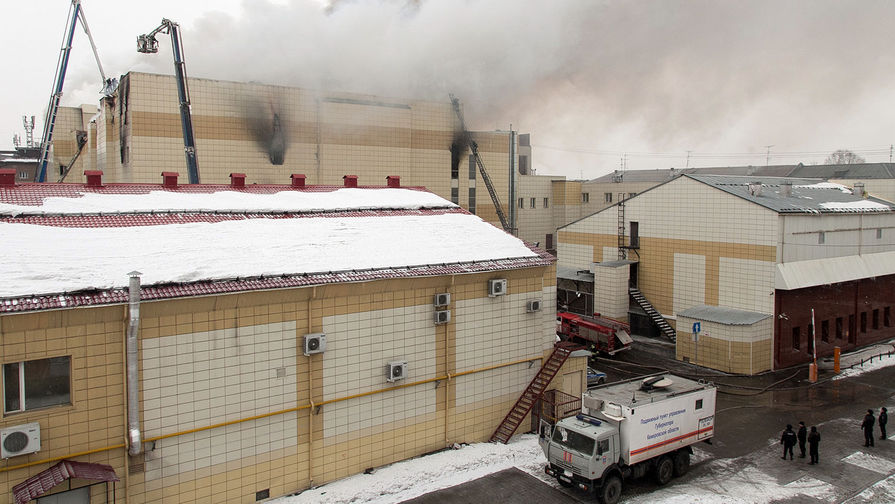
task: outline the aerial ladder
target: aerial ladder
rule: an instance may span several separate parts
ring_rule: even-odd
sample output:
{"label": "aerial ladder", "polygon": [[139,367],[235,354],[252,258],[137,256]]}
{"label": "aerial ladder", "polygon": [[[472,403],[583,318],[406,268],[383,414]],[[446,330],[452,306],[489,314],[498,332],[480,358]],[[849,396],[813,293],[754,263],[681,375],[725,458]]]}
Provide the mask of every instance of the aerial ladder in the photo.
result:
{"label": "aerial ladder", "polygon": [[158,53],[158,47],[157,34],[162,33],[171,35],[176,81],[180,105],[180,112],[185,154],[188,174],[190,184],[199,184],[199,171],[191,116],[190,99],[182,47],[179,24],[163,17],[160,25],[149,33],[137,37],[137,51],[141,53]]}
{"label": "aerial ladder", "polygon": [[492,182],[478,153],[478,147],[477,143],[472,137],[467,130],[458,98],[451,94],[450,99],[455,112],[459,119],[462,130],[465,138],[468,138],[470,150],[489,193],[499,219],[504,230],[509,233],[513,234],[513,230],[503,210],[499,197],[494,188]]}
{"label": "aerial ladder", "polygon": [[44,122],[44,128],[41,141],[39,161],[34,180],[36,182],[45,182],[49,157],[59,105],[63,94],[63,87],[76,25],[79,19],[88,38],[102,78],[103,84],[102,95],[109,96],[117,86],[117,79],[107,79],[105,74],[81,4],[81,0],[72,0],[68,17],[67,28],[63,38],[63,43],[58,60],[52,93],[48,105]]}

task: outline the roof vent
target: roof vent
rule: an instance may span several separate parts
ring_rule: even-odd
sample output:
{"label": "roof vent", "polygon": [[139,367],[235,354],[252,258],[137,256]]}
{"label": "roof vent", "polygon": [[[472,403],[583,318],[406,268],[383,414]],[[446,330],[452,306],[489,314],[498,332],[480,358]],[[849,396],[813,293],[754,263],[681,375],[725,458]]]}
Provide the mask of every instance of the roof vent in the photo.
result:
{"label": "roof vent", "polygon": [[387,185],[387,187],[394,188],[399,188],[400,186],[400,176],[395,175],[391,175],[386,177]]}
{"label": "roof vent", "polygon": [[0,170],[0,187],[11,187],[15,186],[15,182],[16,168],[4,168]]}
{"label": "roof vent", "polygon": [[655,389],[664,389],[670,386],[673,382],[669,379],[664,376],[655,376],[653,377],[647,378],[642,381],[641,384],[640,390],[645,391],[651,391]]}
{"label": "roof vent", "polygon": [[292,188],[304,188],[305,186],[306,176],[303,174],[290,174],[291,183]]}
{"label": "roof vent", "polygon": [[762,187],[762,182],[749,182],[748,185],[748,191],[750,195],[757,197],[761,195]]}
{"label": "roof vent", "polygon": [[231,183],[231,188],[244,188],[245,184],[246,174],[242,173],[230,173]]}
{"label": "roof vent", "polygon": [[357,186],[357,176],[355,175],[346,175],[344,176],[343,177],[344,183],[344,187],[349,188],[356,188]]}
{"label": "roof vent", "polygon": [[782,184],[782,196],[785,197],[791,197],[792,195],[792,182],[790,181],[784,181]]}
{"label": "roof vent", "polygon": [[163,178],[163,187],[173,189],[175,189],[179,186],[177,181],[179,174],[178,172],[162,172],[161,174]]}
{"label": "roof vent", "polygon": [[99,170],[85,170],[84,174],[87,180],[87,187],[103,187],[102,180],[103,171]]}
{"label": "roof vent", "polygon": [[853,188],[853,194],[862,198],[866,197],[866,193],[864,187],[865,187],[863,182],[855,182]]}

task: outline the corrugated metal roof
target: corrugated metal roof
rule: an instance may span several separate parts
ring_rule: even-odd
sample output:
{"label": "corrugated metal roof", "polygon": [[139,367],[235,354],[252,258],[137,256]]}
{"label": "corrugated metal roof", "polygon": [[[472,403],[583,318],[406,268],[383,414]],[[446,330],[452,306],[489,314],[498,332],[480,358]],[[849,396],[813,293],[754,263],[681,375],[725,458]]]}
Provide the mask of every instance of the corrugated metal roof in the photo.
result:
{"label": "corrugated metal roof", "polygon": [[557,271],[556,273],[558,278],[576,281],[593,282],[594,280],[594,275],[588,270],[583,270],[567,267],[557,266]]}
{"label": "corrugated metal roof", "polygon": [[16,485],[12,489],[16,504],[23,504],[39,498],[61,483],[71,478],[110,482],[120,480],[111,466],[102,464],[63,460],[55,465],[35,475]]}
{"label": "corrugated metal roof", "polygon": [[861,255],[819,259],[782,263],[778,263],[775,278],[775,288],[781,290],[790,290],[821,285],[826,285],[886,275],[895,274],[895,251]]}
{"label": "corrugated metal roof", "polygon": [[717,175],[771,177],[787,177],[833,179],[895,179],[895,164],[889,163],[861,163],[859,164],[831,165],[806,165],[800,164],[792,165],[742,166],[661,169],[618,171],[590,180],[596,183],[610,183],[615,181],[626,182],[662,182],[682,174],[705,175],[713,174]]}
{"label": "corrugated metal roof", "polygon": [[685,317],[698,320],[718,323],[726,325],[751,325],[772,316],[767,314],[724,307],[702,305],[698,305],[677,313],[678,317]]}
{"label": "corrugated metal roof", "polygon": [[[853,194],[849,188],[837,184],[821,183],[814,179],[784,178],[777,177],[704,175],[685,175],[685,176],[757,204],[779,213],[864,213],[895,212],[895,204],[876,198],[866,198]],[[787,183],[792,185],[787,195]]]}

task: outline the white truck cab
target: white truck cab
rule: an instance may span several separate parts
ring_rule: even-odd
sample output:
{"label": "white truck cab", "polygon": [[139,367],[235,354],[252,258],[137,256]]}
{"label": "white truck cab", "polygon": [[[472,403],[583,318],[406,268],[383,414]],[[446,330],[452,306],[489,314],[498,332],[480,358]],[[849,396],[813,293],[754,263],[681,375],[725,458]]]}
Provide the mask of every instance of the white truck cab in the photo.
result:
{"label": "white truck cab", "polygon": [[660,484],[665,484],[675,475],[682,475],[688,470],[693,443],[709,440],[713,436],[716,388],[710,384],[664,373],[660,373],[591,389],[582,395],[582,414],[561,420],[554,426],[542,421],[540,435],[540,443],[548,461],[545,471],[562,485],[596,493],[604,503],[615,504],[619,500],[624,478],[642,476],[651,470]]}

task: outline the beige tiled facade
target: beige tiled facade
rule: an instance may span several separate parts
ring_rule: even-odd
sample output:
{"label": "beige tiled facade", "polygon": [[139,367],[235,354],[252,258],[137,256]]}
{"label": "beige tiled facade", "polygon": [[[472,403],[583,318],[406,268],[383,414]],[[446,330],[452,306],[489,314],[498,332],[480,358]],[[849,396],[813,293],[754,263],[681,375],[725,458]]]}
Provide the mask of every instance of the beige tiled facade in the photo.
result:
{"label": "beige tiled facade", "polygon": [[[526,301],[539,298],[546,308],[555,305],[555,268],[550,266],[464,275],[389,280],[146,302],[141,305],[139,341],[141,423],[145,452],[134,458],[126,453],[125,335],[128,323],[128,307],[119,305],[0,316],[0,361],[7,363],[64,355],[71,356],[71,404],[3,416],[0,429],[32,421],[42,424],[42,449],[38,452],[0,462],[0,495],[11,498],[10,488],[62,458],[110,464],[122,480],[115,486],[116,500],[134,502],[255,502],[256,492],[267,490],[273,498],[458,443],[486,441],[551,351],[554,338],[552,309],[527,313]],[[451,322],[440,325],[433,323],[435,293],[451,293]],[[304,356],[304,335],[319,332],[327,334],[326,352]],[[386,365],[394,360],[408,362],[407,378],[390,384],[386,379]],[[586,358],[569,359],[561,373],[582,378],[573,387],[580,390]],[[507,278],[508,295],[489,298],[486,283],[492,278]],[[106,491],[98,484],[92,492]]]}
{"label": "beige tiled facade", "polygon": [[[201,183],[228,184],[232,173],[247,173],[246,184],[289,183],[290,174],[304,174],[308,185],[341,185],[343,175],[358,175],[358,185],[384,185],[386,176],[399,175],[403,186],[422,186],[499,226],[498,216],[487,190],[466,150],[460,157],[456,175],[452,175],[451,147],[460,125],[448,97],[442,102],[435,102],[204,79],[190,78],[191,110]],[[123,76],[114,100],[104,99],[86,155],[95,169],[103,170],[107,182],[160,182],[163,170],[180,173],[179,183],[188,181],[176,85],[172,76],[132,72]],[[510,193],[510,132],[473,132],[473,138],[506,214],[514,199]],[[270,152],[275,113],[283,130],[285,146],[282,164],[273,164]],[[82,170],[72,171],[73,182],[84,182]]]}

